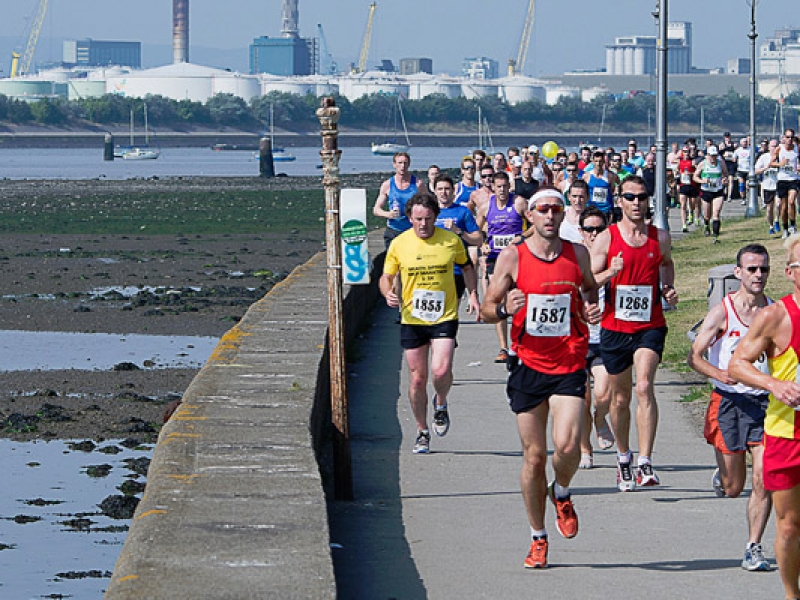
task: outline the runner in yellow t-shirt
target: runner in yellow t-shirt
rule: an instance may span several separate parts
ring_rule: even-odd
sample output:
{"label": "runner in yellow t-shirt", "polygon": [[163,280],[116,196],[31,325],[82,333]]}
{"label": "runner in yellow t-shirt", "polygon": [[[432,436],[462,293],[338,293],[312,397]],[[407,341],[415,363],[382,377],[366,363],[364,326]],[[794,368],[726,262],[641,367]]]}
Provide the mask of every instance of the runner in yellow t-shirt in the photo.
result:
{"label": "runner in yellow t-shirt", "polygon": [[[413,228],[396,237],[389,246],[379,287],[390,307],[401,307],[401,345],[404,349],[410,373],[409,396],[418,431],[413,453],[429,453],[430,435],[427,424],[427,405],[428,359],[430,353],[430,365],[435,393],[433,427],[437,435],[444,436],[451,425],[446,400],[453,381],[452,364],[458,327],[458,306],[453,269],[456,264],[461,266],[469,296],[469,314],[477,314],[479,309],[476,272],[459,237],[450,232],[434,226],[440,208],[436,197],[428,193],[418,193],[408,201],[405,209]],[[399,271],[402,285],[402,302],[393,287],[394,278]]]}

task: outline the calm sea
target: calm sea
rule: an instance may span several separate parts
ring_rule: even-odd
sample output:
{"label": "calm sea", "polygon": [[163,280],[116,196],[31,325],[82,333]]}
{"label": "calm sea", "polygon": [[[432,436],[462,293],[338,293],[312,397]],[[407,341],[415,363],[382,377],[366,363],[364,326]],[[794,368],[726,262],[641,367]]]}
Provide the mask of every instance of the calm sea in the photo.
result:
{"label": "calm sea", "polygon": [[[214,151],[209,148],[163,148],[159,159],[134,161],[124,160],[104,161],[102,147],[95,149],[0,149],[0,179],[104,179],[121,180],[133,178],[196,176],[231,177],[258,176],[258,160],[251,151]],[[392,172],[391,157],[372,155],[369,148],[343,148],[339,167],[342,174],[373,172]],[[433,163],[443,168],[457,168],[463,155],[470,152],[469,148],[411,147],[412,169],[425,169]],[[319,148],[299,147],[286,149],[297,158],[294,162],[275,163],[276,173],[285,173],[290,176],[322,176]]]}

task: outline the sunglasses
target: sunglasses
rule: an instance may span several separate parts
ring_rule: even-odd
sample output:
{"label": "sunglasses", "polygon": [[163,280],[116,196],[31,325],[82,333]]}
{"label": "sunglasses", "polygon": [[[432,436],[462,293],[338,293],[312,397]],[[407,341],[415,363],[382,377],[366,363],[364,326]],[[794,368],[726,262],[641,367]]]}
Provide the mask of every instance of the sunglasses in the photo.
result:
{"label": "sunglasses", "polygon": [[606,226],[583,226],[585,227],[581,227],[582,231],[583,231],[590,234],[598,234],[602,232],[606,229]]}
{"label": "sunglasses", "polygon": [[493,177],[493,174],[481,174],[481,178],[489,178]]}
{"label": "sunglasses", "polygon": [[649,199],[649,195],[645,192],[637,194],[629,193],[631,192],[627,192],[622,194],[621,193],[621,197],[629,201],[637,201],[641,202],[645,201]]}
{"label": "sunglasses", "polygon": [[743,268],[749,273],[753,274],[757,272],[760,269],[762,273],[769,273],[770,271],[770,266],[748,266]]}
{"label": "sunglasses", "polygon": [[469,170],[475,170],[475,166],[464,166],[466,167],[462,167],[462,170],[466,171]]}
{"label": "sunglasses", "polygon": [[564,206],[561,204],[556,203],[552,204],[539,204],[534,206],[533,210],[541,214],[546,214],[551,211],[555,214],[561,214],[564,210]]}

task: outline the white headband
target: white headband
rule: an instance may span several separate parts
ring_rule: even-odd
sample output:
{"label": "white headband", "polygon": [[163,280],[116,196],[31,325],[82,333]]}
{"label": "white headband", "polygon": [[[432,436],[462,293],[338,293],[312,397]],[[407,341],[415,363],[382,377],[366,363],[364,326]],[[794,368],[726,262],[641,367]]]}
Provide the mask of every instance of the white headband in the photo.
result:
{"label": "white headband", "polygon": [[564,199],[562,193],[557,190],[553,188],[547,188],[536,192],[530,199],[528,203],[528,210],[533,210],[536,203],[539,199],[551,198],[558,199],[563,203]]}

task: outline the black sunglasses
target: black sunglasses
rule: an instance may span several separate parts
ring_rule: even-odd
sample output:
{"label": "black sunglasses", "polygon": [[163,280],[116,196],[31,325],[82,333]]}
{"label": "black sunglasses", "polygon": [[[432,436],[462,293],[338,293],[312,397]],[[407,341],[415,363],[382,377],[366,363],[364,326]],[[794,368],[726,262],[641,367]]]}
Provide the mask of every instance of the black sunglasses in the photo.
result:
{"label": "black sunglasses", "polygon": [[770,266],[748,266],[744,269],[749,273],[753,274],[755,273],[760,269],[762,273],[769,273],[770,271]]}
{"label": "black sunglasses", "polygon": [[645,201],[649,199],[649,195],[645,192],[635,194],[628,192],[620,194],[622,198],[629,201],[641,201],[639,202]]}
{"label": "black sunglasses", "polygon": [[602,232],[606,229],[606,226],[584,226],[580,228],[585,232],[590,234],[594,233],[598,234]]}

